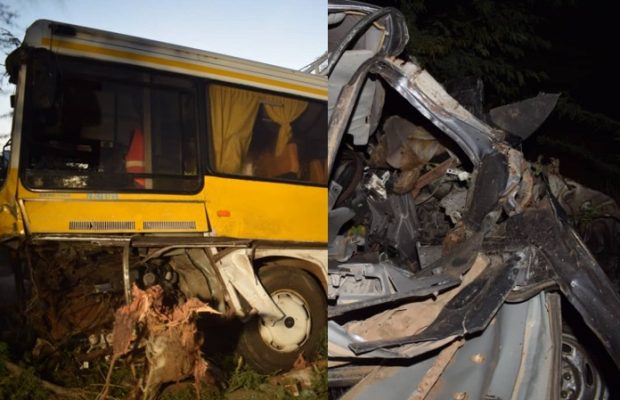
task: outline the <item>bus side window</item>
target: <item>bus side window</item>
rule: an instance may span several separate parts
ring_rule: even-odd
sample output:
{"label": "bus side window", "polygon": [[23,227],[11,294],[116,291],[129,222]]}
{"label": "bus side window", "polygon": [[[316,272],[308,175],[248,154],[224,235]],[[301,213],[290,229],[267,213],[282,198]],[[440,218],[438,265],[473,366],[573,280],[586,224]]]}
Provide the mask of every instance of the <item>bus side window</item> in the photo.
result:
{"label": "bus side window", "polygon": [[269,179],[306,182],[324,184],[327,179],[324,168],[326,156],[325,144],[327,128],[327,116],[325,103],[264,92],[217,84],[211,84],[208,88],[211,149],[211,165],[216,172],[227,174],[250,176]]}

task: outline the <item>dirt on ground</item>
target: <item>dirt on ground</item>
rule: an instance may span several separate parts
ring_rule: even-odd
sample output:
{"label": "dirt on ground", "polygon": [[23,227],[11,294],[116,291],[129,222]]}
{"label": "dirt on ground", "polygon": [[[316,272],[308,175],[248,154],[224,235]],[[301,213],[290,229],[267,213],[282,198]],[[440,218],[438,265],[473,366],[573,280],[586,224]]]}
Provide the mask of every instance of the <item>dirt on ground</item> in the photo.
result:
{"label": "dirt on ground", "polygon": [[[310,362],[300,359],[292,371],[272,376],[260,375],[247,366],[241,357],[232,353],[206,358],[202,352],[204,341],[209,341],[210,332],[197,327],[196,321],[203,315],[217,318],[218,312],[194,297],[180,304],[167,304],[163,291],[158,285],[145,290],[133,287],[132,302],[116,309],[113,327],[109,337],[101,339],[110,342],[107,346],[93,344],[79,335],[68,335],[65,342],[52,342],[38,336],[23,317],[23,309],[16,305],[3,307],[0,331],[0,400],[41,399],[290,399],[316,399],[327,398],[326,363],[323,356],[322,361]],[[222,332],[212,332],[216,337]]]}

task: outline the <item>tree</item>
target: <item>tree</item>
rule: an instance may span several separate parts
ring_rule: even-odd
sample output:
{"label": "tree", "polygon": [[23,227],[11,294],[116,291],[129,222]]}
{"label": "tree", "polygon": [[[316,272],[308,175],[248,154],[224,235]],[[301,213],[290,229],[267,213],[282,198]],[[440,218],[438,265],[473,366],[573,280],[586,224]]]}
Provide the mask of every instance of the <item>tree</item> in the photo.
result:
{"label": "tree", "polygon": [[560,92],[562,96],[555,111],[537,133],[524,143],[524,151],[532,160],[541,154],[560,158],[564,174],[620,199],[620,129],[620,110],[615,106],[620,84],[617,74],[614,50],[609,41],[615,34],[615,14],[600,0],[467,0],[456,2],[448,0],[400,0],[400,7],[407,21],[410,34],[408,52],[440,81],[445,83],[473,77],[483,79],[485,90],[485,109],[530,97],[540,92]]}
{"label": "tree", "polygon": [[[17,17],[17,13],[7,4],[3,2],[0,2],[0,50],[6,55],[19,46],[21,42],[13,33],[13,29],[15,29],[15,21]],[[0,77],[0,94],[6,94],[9,90],[8,76],[5,70]],[[9,137],[9,132],[0,132],[0,149]],[[0,118],[10,118],[12,115],[12,111],[1,115]],[[1,67],[5,67],[3,63]]]}
{"label": "tree", "polygon": [[17,17],[17,13],[8,5],[3,2],[0,2],[0,48],[7,54],[21,44],[20,40],[10,30],[15,28],[15,20]]}
{"label": "tree", "polygon": [[549,47],[551,43],[536,30],[546,19],[532,12],[535,2],[528,0],[471,0],[455,2],[448,0],[413,0],[409,1],[403,0],[402,9],[407,21],[410,34],[409,52],[440,81],[477,77],[481,78],[485,85],[488,106],[498,105],[534,94],[541,81],[548,79],[546,72],[530,61],[537,55]]}

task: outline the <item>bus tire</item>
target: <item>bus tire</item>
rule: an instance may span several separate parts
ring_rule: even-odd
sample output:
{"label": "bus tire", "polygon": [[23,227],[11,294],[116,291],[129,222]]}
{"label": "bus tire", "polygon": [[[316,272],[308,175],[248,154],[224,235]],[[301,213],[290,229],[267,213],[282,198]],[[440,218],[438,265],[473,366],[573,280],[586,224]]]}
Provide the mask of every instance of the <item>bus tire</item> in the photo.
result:
{"label": "bus tire", "polygon": [[326,340],[326,311],[327,307],[325,294],[318,282],[305,271],[301,269],[277,265],[260,268],[258,275],[265,289],[280,308],[287,314],[285,318],[268,327],[260,317],[253,318],[245,325],[240,337],[238,349],[248,364],[260,373],[270,374],[291,369],[294,363],[301,353],[306,360],[313,358],[320,346],[322,340]]}

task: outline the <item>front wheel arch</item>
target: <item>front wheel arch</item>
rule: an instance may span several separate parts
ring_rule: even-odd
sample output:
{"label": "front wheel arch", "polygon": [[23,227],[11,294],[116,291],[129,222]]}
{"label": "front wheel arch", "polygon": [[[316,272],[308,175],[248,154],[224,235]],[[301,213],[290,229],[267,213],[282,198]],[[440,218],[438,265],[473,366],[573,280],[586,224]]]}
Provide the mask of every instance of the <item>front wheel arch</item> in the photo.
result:
{"label": "front wheel arch", "polygon": [[[296,267],[287,266],[280,261],[263,265],[258,271],[258,275],[266,291],[283,310],[289,314],[275,326],[266,326],[260,317],[254,317],[245,325],[238,344],[238,350],[255,370],[262,373],[271,373],[290,369],[301,354],[304,359],[312,359],[326,338],[326,296],[319,282],[310,274],[304,270]],[[271,343],[266,343],[265,332],[274,339]],[[291,342],[300,341],[300,346],[293,346]],[[307,329],[307,337],[303,336]],[[292,333],[289,335],[287,329]]]}

